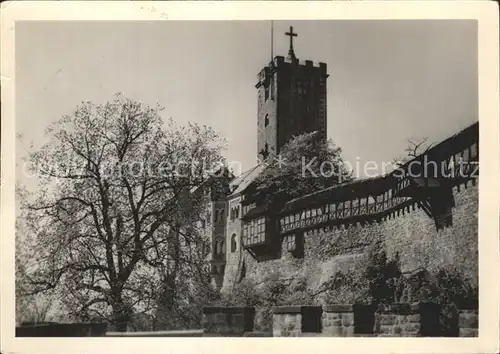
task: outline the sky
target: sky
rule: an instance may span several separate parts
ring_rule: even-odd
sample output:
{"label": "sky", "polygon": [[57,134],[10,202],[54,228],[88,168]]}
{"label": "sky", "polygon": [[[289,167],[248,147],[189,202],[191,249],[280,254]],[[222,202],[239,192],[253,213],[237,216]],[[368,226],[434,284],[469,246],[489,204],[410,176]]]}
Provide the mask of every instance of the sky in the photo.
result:
{"label": "sky", "polygon": [[[225,154],[229,161],[238,161],[244,170],[255,165],[257,152],[257,74],[271,59],[271,21],[197,21],[49,22],[16,22],[16,131],[23,134],[25,143],[16,145],[17,160],[26,154],[27,142],[33,141],[35,148],[44,141],[42,131],[52,122],[73,111],[81,101],[92,101],[97,104],[111,100],[116,92],[154,106],[158,103],[165,107],[164,119],[171,117],[181,125],[190,121],[211,126],[227,139],[228,149]],[[362,20],[308,21],[274,21],[274,55],[287,55],[289,40],[284,34],[291,25],[298,34],[294,41],[295,53],[299,59],[327,63],[327,113],[328,137],[343,150],[343,158],[355,166],[372,160],[378,164],[390,161],[404,152],[409,137],[427,137],[432,142],[438,142],[478,120],[477,53],[477,21],[427,20]]]}

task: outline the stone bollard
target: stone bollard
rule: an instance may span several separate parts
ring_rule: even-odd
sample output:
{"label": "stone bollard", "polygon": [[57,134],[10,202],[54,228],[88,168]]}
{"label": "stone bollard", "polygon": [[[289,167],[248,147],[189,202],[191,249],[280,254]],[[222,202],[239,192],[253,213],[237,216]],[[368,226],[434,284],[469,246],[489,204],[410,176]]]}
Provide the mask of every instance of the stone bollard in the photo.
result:
{"label": "stone bollard", "polygon": [[394,303],[394,304],[383,306],[379,306],[375,314],[375,327],[374,331],[378,336],[399,337],[440,336],[440,327],[439,322],[440,308],[438,304],[430,303],[417,303],[413,304],[403,303]]}
{"label": "stone bollard", "polygon": [[280,306],[272,308],[273,316],[273,337],[294,337],[307,335],[307,333],[321,333],[321,314],[322,310],[321,307],[315,306]]}
{"label": "stone bollard", "polygon": [[478,310],[468,309],[470,310],[459,310],[458,314],[459,318],[459,337],[478,337]]}
{"label": "stone bollard", "polygon": [[255,307],[205,307],[203,310],[203,328],[205,336],[242,336],[246,332],[252,332],[254,327]]}

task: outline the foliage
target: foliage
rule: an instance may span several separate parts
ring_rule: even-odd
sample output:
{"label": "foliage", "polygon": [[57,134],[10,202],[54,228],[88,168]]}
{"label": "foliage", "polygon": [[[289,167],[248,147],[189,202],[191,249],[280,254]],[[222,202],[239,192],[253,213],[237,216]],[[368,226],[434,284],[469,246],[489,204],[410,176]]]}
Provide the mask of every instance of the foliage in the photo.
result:
{"label": "foliage", "polygon": [[299,275],[291,279],[283,277],[280,271],[275,271],[270,273],[258,284],[249,278],[245,278],[234,286],[230,294],[223,294],[220,304],[227,306],[253,306],[257,308],[256,318],[255,322],[256,330],[267,331],[271,329],[272,321],[271,307],[289,305],[314,305],[315,297],[308,287],[306,277]]}
{"label": "foliage", "polygon": [[370,250],[369,254],[368,263],[364,274],[368,282],[369,294],[373,304],[386,304],[394,302],[396,297],[396,293],[398,289],[398,281],[401,275],[399,260],[399,255],[396,254],[394,259],[388,260],[386,253],[376,245]]}
{"label": "foliage", "polygon": [[399,258],[397,254],[394,259],[389,261],[385,252],[379,243],[373,243],[369,250],[367,257],[362,259],[358,269],[346,272],[339,271],[322,285],[318,292],[323,298],[326,303],[333,304],[337,303],[342,304],[346,304],[363,303],[368,304],[372,303],[376,304],[393,302],[395,298],[398,288],[398,280],[401,275],[399,268]]}
{"label": "foliage", "polygon": [[237,283],[233,288],[230,293],[223,293],[220,300],[219,299],[219,304],[226,306],[259,306],[262,301],[262,294],[258,291],[257,286],[254,281],[248,278],[244,278],[241,282]]}
{"label": "foliage", "polygon": [[211,285],[209,273],[195,274],[182,271],[179,275],[191,280],[187,282],[178,281],[175,287],[168,287],[166,283],[162,284],[161,296],[158,298],[157,307],[152,320],[152,330],[158,330],[197,329],[202,321],[202,311],[204,306],[219,299],[220,295],[218,291]]}
{"label": "foliage", "polygon": [[478,288],[467,279],[454,267],[444,267],[437,270],[434,274],[430,274],[417,284],[411,284],[407,281],[406,286],[414,288],[408,301],[412,302],[429,301],[439,304],[441,309],[440,316],[440,323],[443,336],[458,336],[458,309],[463,309],[478,308]]}
{"label": "foliage", "polygon": [[266,160],[267,166],[256,180],[257,194],[266,195],[271,193],[276,197],[291,199],[326,188],[330,186],[352,180],[352,175],[341,156],[341,148],[335,146],[331,140],[325,141],[317,132],[313,132],[294,137],[286,144],[285,144],[278,155],[272,153]]}
{"label": "foliage", "polygon": [[54,308],[54,304],[57,300],[56,294],[52,291],[48,291],[44,293],[32,294],[27,294],[30,286],[27,276],[27,268],[31,261],[26,257],[22,251],[23,245],[23,240],[19,235],[21,224],[16,222],[16,226],[18,235],[15,240],[16,253],[15,254],[15,285],[16,317],[16,324],[19,325],[23,322],[28,322],[35,323],[46,322],[55,320],[53,312]]}
{"label": "foliage", "polygon": [[20,190],[22,214],[20,218],[24,225],[23,244],[20,251],[28,262],[25,266],[23,296],[57,289],[62,295],[63,304],[80,320],[95,318],[111,322],[117,330],[123,330],[134,315],[144,313],[154,317],[161,301],[183,308],[179,303],[186,300],[186,294],[207,283],[199,281],[206,278],[208,271],[203,265],[208,253],[208,238],[197,225],[204,212],[204,193],[192,193],[193,188],[213,180],[212,172],[224,163],[221,155],[222,141],[216,132],[207,127],[194,124],[179,127],[171,120],[165,124],[160,115],[161,107],[152,108],[117,94],[114,101],[101,105],[83,102],[72,115],[65,116],[47,129],[46,134],[51,140],[28,156],[28,167],[38,180],[38,188],[34,194]]}
{"label": "foliage", "polygon": [[337,273],[322,285],[322,289],[325,289],[324,294],[324,302],[327,304],[343,304],[366,303],[370,303],[371,301],[368,291],[368,282],[362,275],[362,273],[345,273],[338,271]]}

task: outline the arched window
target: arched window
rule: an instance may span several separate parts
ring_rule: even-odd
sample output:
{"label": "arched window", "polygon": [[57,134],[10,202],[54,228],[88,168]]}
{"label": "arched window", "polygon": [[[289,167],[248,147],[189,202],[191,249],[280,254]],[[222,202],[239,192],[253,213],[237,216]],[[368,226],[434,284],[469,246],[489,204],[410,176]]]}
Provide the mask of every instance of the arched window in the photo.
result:
{"label": "arched window", "polygon": [[237,249],[237,245],[236,234],[233,233],[231,237],[231,252],[235,252]]}
{"label": "arched window", "polygon": [[221,239],[217,239],[215,242],[214,249],[215,247],[214,251],[215,255],[219,255],[224,254],[224,241]]}

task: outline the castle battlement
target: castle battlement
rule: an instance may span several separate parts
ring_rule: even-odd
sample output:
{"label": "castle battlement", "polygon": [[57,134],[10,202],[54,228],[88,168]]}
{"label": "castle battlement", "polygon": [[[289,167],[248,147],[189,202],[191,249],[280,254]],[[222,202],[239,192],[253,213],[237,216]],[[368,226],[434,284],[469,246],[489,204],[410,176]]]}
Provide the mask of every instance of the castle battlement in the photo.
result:
{"label": "castle battlement", "polygon": [[282,56],[275,56],[272,62],[271,62],[260,71],[257,75],[257,81],[258,83],[256,87],[258,87],[268,80],[271,74],[286,66],[296,65],[298,67],[303,69],[307,69],[318,70],[322,72],[326,75],[327,68],[327,64],[323,62],[308,60],[286,58]]}

